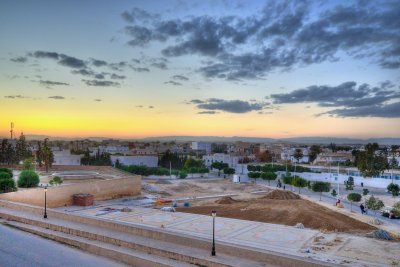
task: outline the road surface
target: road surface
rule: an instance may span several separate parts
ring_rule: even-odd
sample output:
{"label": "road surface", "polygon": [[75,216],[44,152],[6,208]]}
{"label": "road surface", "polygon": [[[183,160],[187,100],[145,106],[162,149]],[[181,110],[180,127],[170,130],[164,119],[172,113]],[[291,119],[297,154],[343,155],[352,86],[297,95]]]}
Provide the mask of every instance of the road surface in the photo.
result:
{"label": "road surface", "polygon": [[52,241],[0,224],[0,266],[14,267],[37,267],[59,267],[63,266],[74,267],[110,267],[125,266],[101,257],[83,252],[75,248]]}

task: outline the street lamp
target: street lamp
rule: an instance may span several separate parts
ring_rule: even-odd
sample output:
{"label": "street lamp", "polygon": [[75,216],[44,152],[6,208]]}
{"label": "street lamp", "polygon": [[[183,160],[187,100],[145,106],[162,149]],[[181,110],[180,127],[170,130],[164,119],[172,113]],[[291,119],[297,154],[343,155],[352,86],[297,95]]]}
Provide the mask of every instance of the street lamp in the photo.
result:
{"label": "street lamp", "polygon": [[212,247],[211,256],[216,256],[215,245],[215,223],[216,211],[214,210],[212,211],[213,223],[213,242]]}
{"label": "street lamp", "polygon": [[47,219],[47,186],[44,187],[45,202],[44,219]]}

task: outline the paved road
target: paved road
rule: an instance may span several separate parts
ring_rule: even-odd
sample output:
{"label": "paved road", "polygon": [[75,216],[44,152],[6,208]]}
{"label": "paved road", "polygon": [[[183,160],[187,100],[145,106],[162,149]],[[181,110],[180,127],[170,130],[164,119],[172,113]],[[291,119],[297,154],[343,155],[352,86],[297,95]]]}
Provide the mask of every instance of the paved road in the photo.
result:
{"label": "paved road", "polygon": [[74,248],[64,245],[30,234],[0,224],[0,266],[14,267],[23,267],[27,266],[32,267],[55,267],[59,266],[78,267],[87,267],[124,266],[117,263],[101,257],[86,253]]}

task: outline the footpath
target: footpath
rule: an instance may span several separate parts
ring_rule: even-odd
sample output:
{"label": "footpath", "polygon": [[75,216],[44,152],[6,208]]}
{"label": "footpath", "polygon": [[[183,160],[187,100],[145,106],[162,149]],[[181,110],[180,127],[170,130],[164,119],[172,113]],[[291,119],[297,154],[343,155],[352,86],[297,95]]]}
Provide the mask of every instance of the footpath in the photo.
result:
{"label": "footpath", "polygon": [[216,246],[217,256],[211,256],[212,225],[212,216],[183,213],[179,212],[171,213],[148,208],[130,207],[128,212],[123,211],[124,205],[104,204],[88,208],[72,207],[48,210],[48,219],[43,219],[43,208],[4,201],[0,201],[0,218],[4,219],[7,225],[76,247],[98,255],[104,256],[134,266],[284,266],[386,266],[400,262],[400,243],[384,241],[358,236],[339,233],[324,233],[310,229],[299,229],[295,227],[248,221],[217,217],[215,227]]}

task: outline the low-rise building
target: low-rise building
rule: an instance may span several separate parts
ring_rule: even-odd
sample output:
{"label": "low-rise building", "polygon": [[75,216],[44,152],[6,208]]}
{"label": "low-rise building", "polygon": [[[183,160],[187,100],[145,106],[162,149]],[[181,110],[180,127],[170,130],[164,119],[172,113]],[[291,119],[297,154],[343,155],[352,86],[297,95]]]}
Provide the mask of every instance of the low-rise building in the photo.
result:
{"label": "low-rise building", "polygon": [[53,165],[75,166],[77,166],[81,165],[81,156],[79,155],[74,155],[70,153],[70,150],[61,150],[57,151],[53,151],[54,159]]}
{"label": "low-rise building", "polygon": [[210,154],[212,149],[211,144],[212,143],[204,142],[192,142],[191,149],[198,152],[204,152],[206,154]]}

